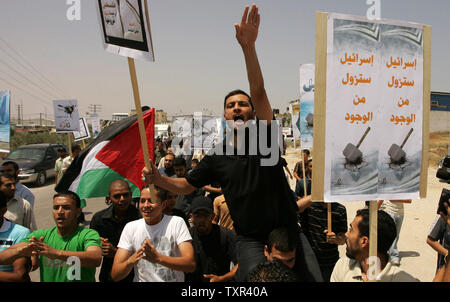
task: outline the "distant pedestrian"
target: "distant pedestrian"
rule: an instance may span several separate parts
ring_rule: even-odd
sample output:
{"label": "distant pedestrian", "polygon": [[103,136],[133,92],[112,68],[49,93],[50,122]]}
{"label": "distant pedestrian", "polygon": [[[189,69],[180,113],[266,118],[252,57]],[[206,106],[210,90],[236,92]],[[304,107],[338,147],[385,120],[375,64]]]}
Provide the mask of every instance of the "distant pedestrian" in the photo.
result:
{"label": "distant pedestrian", "polygon": [[0,170],[1,173],[5,173],[10,175],[11,176],[15,177],[15,192],[14,196],[22,198],[30,203],[30,204],[33,209],[34,205],[35,197],[31,190],[20,182],[19,175],[20,171],[19,167],[17,163],[13,161],[7,161],[2,163],[2,166]]}

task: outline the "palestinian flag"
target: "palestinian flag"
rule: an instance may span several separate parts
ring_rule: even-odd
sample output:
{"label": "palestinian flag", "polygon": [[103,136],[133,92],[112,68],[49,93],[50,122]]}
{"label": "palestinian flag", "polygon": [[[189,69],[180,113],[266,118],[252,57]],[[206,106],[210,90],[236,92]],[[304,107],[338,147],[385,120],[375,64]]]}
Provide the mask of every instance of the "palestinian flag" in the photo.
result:
{"label": "palestinian flag", "polygon": [[[133,115],[111,125],[102,131],[73,161],[54,190],[60,192],[66,190],[70,190],[77,193],[82,200],[81,207],[85,207],[85,203],[84,199],[88,198],[103,197],[108,196],[110,183],[116,180],[121,179],[128,182],[134,197],[140,196],[140,190],[145,185],[141,178],[142,170],[145,166],[140,137],[137,116]],[[155,112],[154,108],[146,111],[143,115],[147,138],[150,157],[154,162],[154,122]]]}

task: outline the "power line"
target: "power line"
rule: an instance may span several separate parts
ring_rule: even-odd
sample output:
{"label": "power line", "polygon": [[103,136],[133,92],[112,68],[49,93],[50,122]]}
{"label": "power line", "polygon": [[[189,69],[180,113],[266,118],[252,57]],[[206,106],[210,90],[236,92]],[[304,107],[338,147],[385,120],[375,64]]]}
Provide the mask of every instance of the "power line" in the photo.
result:
{"label": "power line", "polygon": [[[26,70],[26,71],[31,73],[32,71],[30,70],[17,59],[11,55],[2,48],[0,46],[0,50],[1,50],[11,58],[19,65]],[[55,93],[59,94],[58,91],[55,91]],[[46,85],[48,85],[47,83]],[[51,89],[53,89],[52,87]]]}
{"label": "power line", "polygon": [[[22,77],[24,78],[32,84],[41,90],[45,92],[44,93],[54,98],[57,95],[50,93],[35,83],[27,77],[20,72],[18,71],[13,67],[9,64],[4,61],[5,60],[0,59],[0,63],[1,62],[7,66],[12,70],[18,74]],[[58,98],[57,96],[56,98]]]}
{"label": "power line", "polygon": [[[15,49],[10,45],[5,40],[0,37],[0,41],[2,41],[12,52],[12,53],[16,55],[24,62],[30,67],[31,71],[38,75],[42,79],[48,83],[54,89],[58,91],[63,95],[68,95],[64,91],[59,88],[51,81],[45,76],[41,73],[24,57]],[[3,51],[6,53],[5,49]]]}
{"label": "power line", "polygon": [[19,83],[24,86],[30,91],[45,98],[49,97],[48,96],[41,93],[42,92],[34,91],[34,88],[33,88],[29,86],[25,83],[8,73],[4,70],[0,70],[8,79],[13,80]]}
{"label": "power line", "polygon": [[50,105],[51,104],[46,102],[48,101],[42,99],[42,98],[32,94],[28,92],[28,91],[21,88],[11,83],[3,78],[0,77],[0,80],[17,89],[18,89],[39,100],[46,105]]}

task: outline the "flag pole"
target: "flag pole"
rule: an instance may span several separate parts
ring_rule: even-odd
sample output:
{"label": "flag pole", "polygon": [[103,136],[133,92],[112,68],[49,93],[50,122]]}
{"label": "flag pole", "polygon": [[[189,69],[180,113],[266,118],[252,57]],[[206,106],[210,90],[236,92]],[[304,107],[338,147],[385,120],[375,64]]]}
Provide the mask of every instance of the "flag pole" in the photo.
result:
{"label": "flag pole", "polygon": [[[150,157],[148,147],[147,139],[143,117],[137,79],[135,66],[133,58],[128,57],[128,62],[133,92],[135,104],[138,123],[140,136],[141,140],[142,149],[144,156],[145,167],[150,170],[152,169],[150,163]],[[156,200],[156,194],[155,189],[153,184],[149,185],[151,197],[152,200]]]}

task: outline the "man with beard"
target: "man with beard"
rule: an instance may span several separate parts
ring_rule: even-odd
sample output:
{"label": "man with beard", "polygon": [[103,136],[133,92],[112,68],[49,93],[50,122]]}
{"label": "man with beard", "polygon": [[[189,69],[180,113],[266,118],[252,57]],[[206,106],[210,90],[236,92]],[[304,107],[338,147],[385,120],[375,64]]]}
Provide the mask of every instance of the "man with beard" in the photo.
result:
{"label": "man with beard", "polygon": [[[96,230],[99,233],[102,246],[103,261],[99,277],[99,282],[112,282],[111,275],[111,270],[113,263],[114,257],[117,251],[117,246],[119,242],[120,236],[124,228],[127,223],[141,218],[139,212],[135,207],[131,205],[132,194],[128,183],[123,180],[116,180],[110,184],[108,196],[106,198],[108,202],[113,203],[108,208],[98,212],[93,217],[89,228]],[[134,275],[133,270],[127,277],[122,280],[124,282],[132,282]]]}
{"label": "man with beard", "polygon": [[163,167],[159,169],[160,174],[169,177],[171,177],[175,175],[175,172],[173,166],[173,162],[175,158],[174,154],[172,153],[168,153],[170,154],[165,155],[164,160],[164,167]]}
{"label": "man with beard", "polygon": [[[378,233],[377,256],[373,261],[369,261],[369,209],[357,210],[356,216],[351,224],[349,229],[346,233],[346,256],[339,259],[335,266],[330,279],[331,282],[361,282],[368,281],[391,282],[414,282],[419,281],[390,262],[388,252],[396,236],[396,227],[392,218],[384,211],[378,211]],[[374,271],[369,270],[369,263],[376,262]]]}
{"label": "man with beard", "polygon": [[8,174],[2,173],[0,176],[0,191],[4,193],[8,201],[7,205],[8,211],[6,212],[4,217],[10,221],[23,226],[31,230],[32,231],[37,229],[35,219],[32,208],[29,202],[20,197],[15,197],[16,181],[15,177]]}

